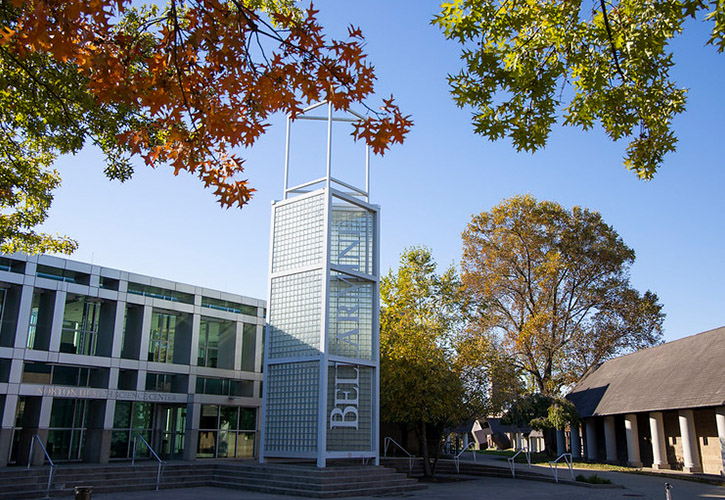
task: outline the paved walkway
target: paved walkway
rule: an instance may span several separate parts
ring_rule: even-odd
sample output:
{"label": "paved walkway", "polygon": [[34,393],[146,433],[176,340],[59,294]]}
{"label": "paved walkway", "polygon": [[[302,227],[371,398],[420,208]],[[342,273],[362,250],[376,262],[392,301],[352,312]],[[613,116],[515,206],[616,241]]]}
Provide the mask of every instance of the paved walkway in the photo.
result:
{"label": "paved walkway", "polygon": [[[475,477],[464,481],[428,484],[428,489],[396,495],[384,495],[385,498],[407,498],[411,500],[510,500],[518,499],[541,500],[665,500],[664,482],[669,482],[673,487],[671,492],[673,500],[725,499],[725,487],[662,477],[624,473],[575,469],[575,474],[582,473],[586,475],[597,474],[624,488],[597,488],[502,478]],[[295,497],[211,487],[104,494],[93,494],[93,500],[290,500],[303,497]],[[479,456],[478,462],[507,468],[507,462]],[[549,474],[548,467],[532,466],[538,472]],[[569,471],[561,469],[562,477],[567,477]],[[351,499],[372,498],[368,497],[350,497]]]}

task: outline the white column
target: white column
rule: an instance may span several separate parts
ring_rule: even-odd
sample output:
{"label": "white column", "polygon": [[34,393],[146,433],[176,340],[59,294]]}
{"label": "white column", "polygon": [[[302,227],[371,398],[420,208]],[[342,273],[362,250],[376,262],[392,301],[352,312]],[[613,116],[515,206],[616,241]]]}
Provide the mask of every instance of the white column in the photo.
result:
{"label": "white column", "polygon": [[716,423],[719,440],[720,444],[721,464],[721,469],[720,474],[725,476],[725,407],[720,407],[716,409]]}
{"label": "white column", "polygon": [[585,421],[586,435],[587,459],[591,461],[597,461],[597,450],[596,427],[596,422],[593,417],[589,418]]}
{"label": "white column", "polygon": [[573,458],[577,459],[582,457],[581,447],[580,430],[580,424],[570,424],[570,432],[571,452]]}
{"label": "white column", "polygon": [[680,431],[682,439],[682,443],[684,464],[683,471],[689,473],[702,472],[702,468],[700,464],[698,452],[697,439],[694,423],[694,415],[692,410],[680,410],[678,416]]}
{"label": "white column", "polygon": [[606,461],[613,463],[617,461],[616,434],[614,416],[606,416],[604,419],[604,428],[606,451]]}
{"label": "white column", "polygon": [[637,420],[637,414],[627,414],[625,417],[625,433],[627,445],[628,465],[632,467],[642,467],[642,464],[640,454],[638,429]]}
{"label": "white column", "polygon": [[653,463],[652,468],[656,470],[663,469],[670,469],[667,456],[663,416],[661,412],[653,412],[649,414],[649,419],[651,438],[653,453]]}

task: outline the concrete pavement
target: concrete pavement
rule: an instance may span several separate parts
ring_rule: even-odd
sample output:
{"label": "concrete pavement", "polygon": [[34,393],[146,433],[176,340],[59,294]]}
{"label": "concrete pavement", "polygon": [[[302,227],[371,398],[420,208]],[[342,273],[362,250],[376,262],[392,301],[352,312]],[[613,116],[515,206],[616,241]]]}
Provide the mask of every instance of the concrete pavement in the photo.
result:
{"label": "concrete pavement", "polygon": [[[529,499],[534,500],[632,500],[636,499],[665,500],[664,482],[673,484],[672,496],[673,500],[725,499],[725,487],[713,486],[705,484],[681,480],[624,473],[581,470],[574,473],[595,474],[606,478],[625,488],[597,488],[511,479],[478,477],[456,482],[429,484],[429,489],[396,495],[385,495],[392,498],[397,496],[414,500],[494,499],[499,500]],[[196,488],[135,492],[124,492],[109,494],[93,494],[93,500],[289,500],[303,497],[295,497],[221,488],[203,487]],[[539,469],[543,473],[548,473],[547,468],[535,466],[531,469]],[[349,497],[354,500],[373,497]],[[569,474],[563,470],[561,474]]]}

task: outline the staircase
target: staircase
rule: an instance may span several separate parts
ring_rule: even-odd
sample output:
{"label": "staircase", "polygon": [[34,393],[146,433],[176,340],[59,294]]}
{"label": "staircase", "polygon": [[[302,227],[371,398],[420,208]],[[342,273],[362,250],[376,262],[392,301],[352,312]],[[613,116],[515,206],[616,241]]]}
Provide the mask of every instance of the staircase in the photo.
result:
{"label": "staircase", "polygon": [[[378,495],[399,493],[425,488],[422,484],[391,468],[370,466],[335,466],[319,469],[311,465],[271,464],[259,464],[251,462],[199,462],[190,463],[166,463],[159,488],[184,488],[208,486],[319,498],[331,498],[364,495]],[[49,496],[56,497],[74,495],[74,486],[92,486],[95,493],[143,490],[153,490],[156,486],[157,464],[140,465],[121,464],[111,465],[62,465],[57,467]],[[45,498],[48,476],[48,466],[30,469],[11,467],[0,469],[0,500]]]}
{"label": "staircase", "polygon": [[[505,478],[513,479],[510,470],[506,465],[500,467],[489,465],[461,461],[459,465],[460,472],[457,471],[453,460],[440,459],[435,467],[435,475],[448,476],[454,476],[458,475],[488,477]],[[551,474],[545,474],[531,471],[526,464],[516,464],[516,479],[529,480],[547,482],[555,482]],[[407,458],[381,458],[381,464],[387,467],[394,468],[400,472],[408,473],[409,469],[409,462]],[[423,477],[423,466],[422,459],[415,459],[413,465],[411,477]],[[559,478],[559,483],[566,484],[570,484],[574,482]]]}

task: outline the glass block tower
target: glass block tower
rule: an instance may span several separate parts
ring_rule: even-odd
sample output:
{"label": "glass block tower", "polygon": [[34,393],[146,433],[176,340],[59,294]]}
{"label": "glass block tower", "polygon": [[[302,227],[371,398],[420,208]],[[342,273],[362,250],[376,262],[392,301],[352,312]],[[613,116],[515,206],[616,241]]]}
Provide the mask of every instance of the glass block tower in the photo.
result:
{"label": "glass block tower", "polygon": [[[319,103],[308,108],[295,119],[327,120],[327,156],[325,177],[289,187],[290,118],[287,125],[284,199],[273,204],[270,255],[269,292],[264,358],[264,390],[259,461],[272,457],[316,459],[318,467],[325,467],[327,460],[345,458],[372,458],[377,466],[379,454],[379,324],[379,207],[369,203],[369,150],[365,152],[365,189],[358,188],[331,176],[332,124],[336,121],[357,121],[365,118],[356,114],[334,118],[330,103]],[[313,116],[326,108],[327,116]]]}

